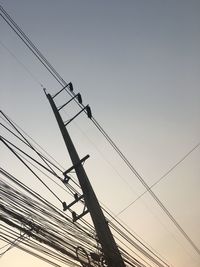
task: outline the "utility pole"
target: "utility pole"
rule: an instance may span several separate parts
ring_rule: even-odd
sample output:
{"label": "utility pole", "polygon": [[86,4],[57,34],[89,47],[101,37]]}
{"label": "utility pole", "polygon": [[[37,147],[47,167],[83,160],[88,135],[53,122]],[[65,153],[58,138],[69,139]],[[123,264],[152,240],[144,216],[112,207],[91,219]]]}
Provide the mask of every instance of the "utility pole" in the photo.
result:
{"label": "utility pole", "polygon": [[45,92],[53,111],[63,137],[65,144],[67,148],[73,165],[70,169],[74,169],[82,189],[83,195],[87,209],[90,214],[97,234],[98,240],[101,245],[104,256],[107,263],[108,267],[125,267],[125,264],[120,253],[107,222],[105,218],[97,198],[88,178],[83,166],[78,154],[63,121],[59,112],[51,95]]}

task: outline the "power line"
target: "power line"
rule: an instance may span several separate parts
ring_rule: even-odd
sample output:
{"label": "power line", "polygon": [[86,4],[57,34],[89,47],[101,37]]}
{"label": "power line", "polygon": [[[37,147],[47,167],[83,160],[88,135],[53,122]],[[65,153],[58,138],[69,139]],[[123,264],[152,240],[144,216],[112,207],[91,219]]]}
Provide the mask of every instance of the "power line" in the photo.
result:
{"label": "power line", "polygon": [[[193,152],[200,147],[200,143],[197,144],[187,153],[177,162],[163,175],[154,183],[149,187],[151,189],[156,186],[159,182],[165,178],[179,165]],[[150,190],[147,190],[145,191],[137,197],[137,198],[127,205],[127,206],[117,213],[117,217],[118,216],[128,209],[131,206],[137,201]]]}
{"label": "power line", "polygon": [[[15,239],[15,240],[11,242],[9,247],[2,253],[0,253],[0,257],[2,257],[4,255],[15,246],[18,241],[20,241],[20,239],[21,239],[26,235],[24,234],[22,235],[21,235]],[[9,245],[8,243],[7,246]]]}
{"label": "power line", "polygon": [[[163,211],[172,222],[173,222],[176,227],[195,250],[200,256],[200,251],[193,241],[187,234],[173,216],[164,205],[151,189],[142,177],[136,170],[119,148],[109,136],[102,127],[92,115],[91,119],[94,124],[96,127],[110,144],[131,171],[143,185],[149,193],[154,199]],[[4,20],[24,43],[30,50],[38,59],[42,64],[50,73],[56,80],[61,86],[63,86],[67,87],[68,84],[65,81],[58,73],[55,69],[48,61],[43,55],[36,47],[22,30],[14,21],[3,8],[0,4],[0,9],[2,13],[3,14],[0,14]],[[70,96],[74,96],[76,94],[73,92],[68,91],[70,90],[66,90],[67,92]],[[82,104],[78,103],[79,102],[75,99],[76,102],[81,108],[86,107]]]}
{"label": "power line", "polygon": [[[113,220],[124,230],[141,245],[150,253],[158,260],[162,263],[169,267],[169,266],[159,255],[158,257],[158,252],[155,252],[144,244],[144,240],[140,241],[139,238],[138,238],[134,235],[128,230],[128,226],[126,227],[116,219],[116,216],[111,214],[107,209],[103,208],[103,209],[110,217]],[[117,229],[117,231],[120,231],[121,234],[123,232],[115,225],[113,223],[110,219],[109,222],[109,223],[113,229]],[[135,245],[136,243],[129,238],[128,235],[125,235],[126,237],[130,242],[131,245],[133,241]],[[137,246],[138,248],[138,245]]]}
{"label": "power line", "polygon": [[[18,229],[34,239],[27,240],[25,244],[29,248],[36,244],[35,249],[45,254],[48,252],[47,256],[59,259],[67,263],[68,261],[72,262],[76,259],[74,251],[75,249],[73,243],[77,241],[79,245],[83,245],[87,248],[94,250],[95,240],[87,236],[77,227],[65,217],[62,218],[60,212],[56,212],[52,205],[46,201],[45,202],[37,202],[29,197],[12,188],[1,180],[0,183],[1,192],[0,215],[1,220],[10,225],[10,227]],[[58,251],[62,252],[62,255],[50,249],[53,248]],[[22,222],[26,224],[27,228],[20,226]],[[48,251],[41,243],[48,245]],[[68,232],[69,230],[71,234],[63,236],[63,234]],[[31,219],[28,218],[27,214],[31,214]],[[80,266],[75,264],[70,266]],[[40,244],[36,243],[38,240]],[[85,236],[85,239],[82,237]],[[12,230],[11,234],[13,234]]]}
{"label": "power line", "polygon": [[1,42],[3,41],[0,41],[1,46],[9,53],[11,57],[13,57],[18,64],[30,75],[33,80],[43,88],[45,87],[43,85],[36,76],[31,72],[29,68],[22,63],[18,58],[6,45]]}
{"label": "power line", "polygon": [[[59,261],[68,260],[72,259],[71,262],[75,259],[75,253],[76,246],[82,246],[89,251],[93,251],[97,249],[96,238],[85,232],[83,226],[78,223],[74,224],[55,207],[32,190],[24,185],[15,178],[0,168],[0,173],[4,175],[12,181],[27,193],[31,194],[32,197],[36,197],[37,201],[21,192],[8,184],[0,180],[0,219],[12,227],[18,229],[29,236],[30,236],[30,240],[24,240],[25,244],[29,248],[33,248],[46,254],[47,250],[40,244],[35,243],[39,241],[47,245],[50,249],[48,249],[48,256],[55,258]],[[123,254],[128,265],[126,266],[134,266],[131,262],[136,260],[131,256],[125,252]],[[51,249],[51,247],[62,254],[53,252]],[[27,228],[20,226],[21,223],[26,224]],[[144,266],[137,261],[140,267]],[[0,226],[0,236],[2,231]],[[6,233],[11,228],[7,228]],[[9,233],[13,235],[13,230]],[[29,219],[29,215],[32,214]],[[36,244],[36,247],[32,246]]]}
{"label": "power line", "polygon": [[[55,70],[44,57],[42,54],[35,46],[25,34],[15,22],[3,8],[0,4],[0,10],[2,13],[0,15],[4,20],[11,28],[21,40],[25,43],[28,48],[36,57],[57,81],[61,86],[62,84],[58,78],[57,79],[57,75],[59,78],[59,75]],[[61,76],[60,78],[62,79]]]}
{"label": "power line", "polygon": [[[17,135],[7,127],[4,124],[0,123],[0,127],[1,126],[7,130],[10,133],[24,144],[34,151],[39,157],[41,159],[47,164],[47,167],[46,167],[28,155],[23,151],[17,147],[13,144],[9,142],[10,144],[18,150],[27,155],[30,159],[34,160],[34,161],[45,169],[52,174],[57,178],[60,178],[58,179],[63,180],[60,176],[56,174],[57,173],[53,170],[53,166],[55,168],[63,174],[63,170],[60,169],[57,165],[58,165],[62,168],[65,169],[46,151],[29,135],[24,131],[4,113],[1,110],[0,112],[3,116],[2,118],[4,122],[5,122],[12,126],[12,127],[20,136],[20,137]],[[27,137],[43,151],[48,156],[57,164],[56,165],[39,151],[38,148],[34,147],[27,138]],[[73,183],[80,188],[80,185],[73,179],[71,175],[70,174],[70,178]],[[52,167],[49,166],[51,165]],[[25,136],[26,134],[26,138]]]}
{"label": "power line", "polygon": [[61,202],[62,203],[61,199],[49,188],[37,174],[31,169],[19,155],[8,145],[7,141],[4,140],[6,139],[1,136],[0,137],[0,141],[2,141],[7,148],[23,163],[30,171],[47,189],[57,198],[57,200]]}
{"label": "power line", "polygon": [[54,174],[56,173],[54,171],[49,164],[41,154],[36,151],[38,150],[35,150],[35,149],[31,144],[24,136],[15,126],[6,116],[1,110],[2,115],[8,120],[8,121],[15,130],[25,141],[32,150],[35,151],[35,152],[42,160],[48,167],[48,169],[49,167]]}
{"label": "power line", "polygon": [[[140,248],[140,250],[139,251],[145,255],[146,258],[146,255],[149,255],[148,258],[153,259],[155,257],[156,257],[164,263],[159,257],[157,257],[155,253],[154,253],[150,250],[141,242],[139,242],[145,249]],[[41,167],[47,170],[47,168],[43,165],[42,165],[31,157],[26,153],[24,152],[15,145],[8,141],[8,140],[4,138],[2,138],[16,149],[18,150],[32,160]],[[126,241],[129,242],[130,245],[128,246],[132,245],[136,247],[136,249],[138,249],[138,245],[133,241],[132,242],[130,238],[128,238],[120,229],[120,233],[121,237],[123,234],[123,239],[124,237]],[[32,150],[32,145],[29,145],[21,139],[20,139],[24,144],[29,146]],[[44,174],[44,173],[35,166],[28,161],[29,163],[30,164],[36,168],[36,169],[40,171]],[[147,250],[153,255],[153,257],[149,254],[144,251]],[[114,231],[119,232],[118,228],[116,226],[112,229],[116,229],[117,230]],[[51,174],[55,176],[56,175],[49,170]],[[22,158],[27,161],[27,159],[25,159],[21,154],[21,158]],[[17,139],[19,137],[15,135],[14,135]],[[109,215],[110,216],[111,216],[108,212],[104,209]],[[120,225],[124,230],[125,228],[121,226],[123,225]],[[135,238],[133,235],[131,236]],[[123,245],[123,243],[121,240],[120,243],[121,241]],[[14,122],[11,123],[14,124]],[[13,131],[12,134],[14,134]],[[115,221],[117,220],[115,219],[114,219]],[[51,179],[50,176],[49,178]]]}

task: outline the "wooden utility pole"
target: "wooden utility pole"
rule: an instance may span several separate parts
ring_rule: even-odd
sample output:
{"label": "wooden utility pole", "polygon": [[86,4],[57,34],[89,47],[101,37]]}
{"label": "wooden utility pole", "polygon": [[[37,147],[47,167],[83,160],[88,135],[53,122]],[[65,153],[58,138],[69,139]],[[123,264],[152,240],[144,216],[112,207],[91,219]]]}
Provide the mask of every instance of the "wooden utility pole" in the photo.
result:
{"label": "wooden utility pole", "polygon": [[111,267],[125,267],[125,265],[121,255],[117,246],[107,222],[105,218],[97,198],[91,185],[78,154],[63,121],[53,99],[50,94],[46,94],[51,106],[55,116],[61,132],[66,146],[68,150],[70,157],[82,190],[85,203],[90,214],[97,234],[98,240],[101,245],[104,256],[108,266]]}

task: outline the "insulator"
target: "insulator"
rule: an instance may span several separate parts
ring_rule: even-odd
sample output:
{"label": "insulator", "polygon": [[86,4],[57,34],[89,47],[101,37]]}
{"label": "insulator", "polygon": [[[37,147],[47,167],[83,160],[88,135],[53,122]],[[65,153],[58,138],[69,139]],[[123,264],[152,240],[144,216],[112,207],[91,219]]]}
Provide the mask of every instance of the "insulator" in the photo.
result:
{"label": "insulator", "polygon": [[66,202],[62,202],[63,207],[63,211],[66,211],[67,210],[67,206]]}
{"label": "insulator", "polygon": [[77,219],[77,217],[76,212],[72,211],[72,215],[73,221],[74,223]]}
{"label": "insulator", "polygon": [[77,99],[80,104],[82,104],[82,98],[80,93],[77,94]]}
{"label": "insulator", "polygon": [[91,109],[88,104],[86,107],[86,110],[88,118],[90,118],[91,120],[92,116]]}
{"label": "insulator", "polygon": [[70,91],[72,92],[73,90],[73,84],[70,82],[68,85]]}

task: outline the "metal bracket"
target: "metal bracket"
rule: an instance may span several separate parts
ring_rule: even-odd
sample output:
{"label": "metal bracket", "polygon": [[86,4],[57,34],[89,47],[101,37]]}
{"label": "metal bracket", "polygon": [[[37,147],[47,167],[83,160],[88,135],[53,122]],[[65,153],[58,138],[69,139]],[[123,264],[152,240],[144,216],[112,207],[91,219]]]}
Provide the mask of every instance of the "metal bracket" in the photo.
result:
{"label": "metal bracket", "polygon": [[65,211],[71,207],[75,204],[84,197],[82,196],[84,195],[79,196],[76,194],[74,194],[74,196],[75,200],[68,205],[67,206],[66,202],[61,203],[63,204],[63,211]]}
{"label": "metal bracket", "polygon": [[87,159],[91,156],[87,155],[84,157],[77,163],[64,172],[63,171],[64,178],[63,183],[67,183],[68,182],[70,178],[67,174],[73,170],[74,169],[76,169],[76,167],[87,160]]}
{"label": "metal bracket", "polygon": [[[75,200],[68,205],[67,206],[66,202],[61,203],[63,204],[63,211],[65,211],[71,207],[79,201],[84,197],[83,195],[79,196],[78,195],[76,192],[74,195]],[[86,208],[86,205],[84,205],[83,212],[79,215],[76,214],[76,212],[72,211],[72,218],[73,222],[75,222],[79,219],[81,218],[89,212]]]}
{"label": "metal bracket", "polygon": [[75,214],[77,213],[73,211],[72,214],[73,222],[75,222],[79,219],[81,218],[89,212],[90,211],[86,210],[79,215]]}
{"label": "metal bracket", "polygon": [[80,94],[81,93],[79,93],[75,95],[68,101],[60,107],[58,108],[58,112],[59,111],[68,104],[74,99],[77,98],[79,103],[82,104],[82,98]]}
{"label": "metal bracket", "polygon": [[64,125],[66,126],[72,121],[81,113],[82,113],[85,109],[88,117],[89,118],[90,118],[91,120],[92,116],[91,110],[88,104],[87,106],[86,106],[82,109],[81,110],[81,111],[77,113],[74,117],[67,121]]}
{"label": "metal bracket", "polygon": [[59,94],[65,89],[68,87],[71,92],[73,91],[73,86],[71,82],[70,82],[66,85],[58,92],[51,98],[53,99],[54,98]]}

